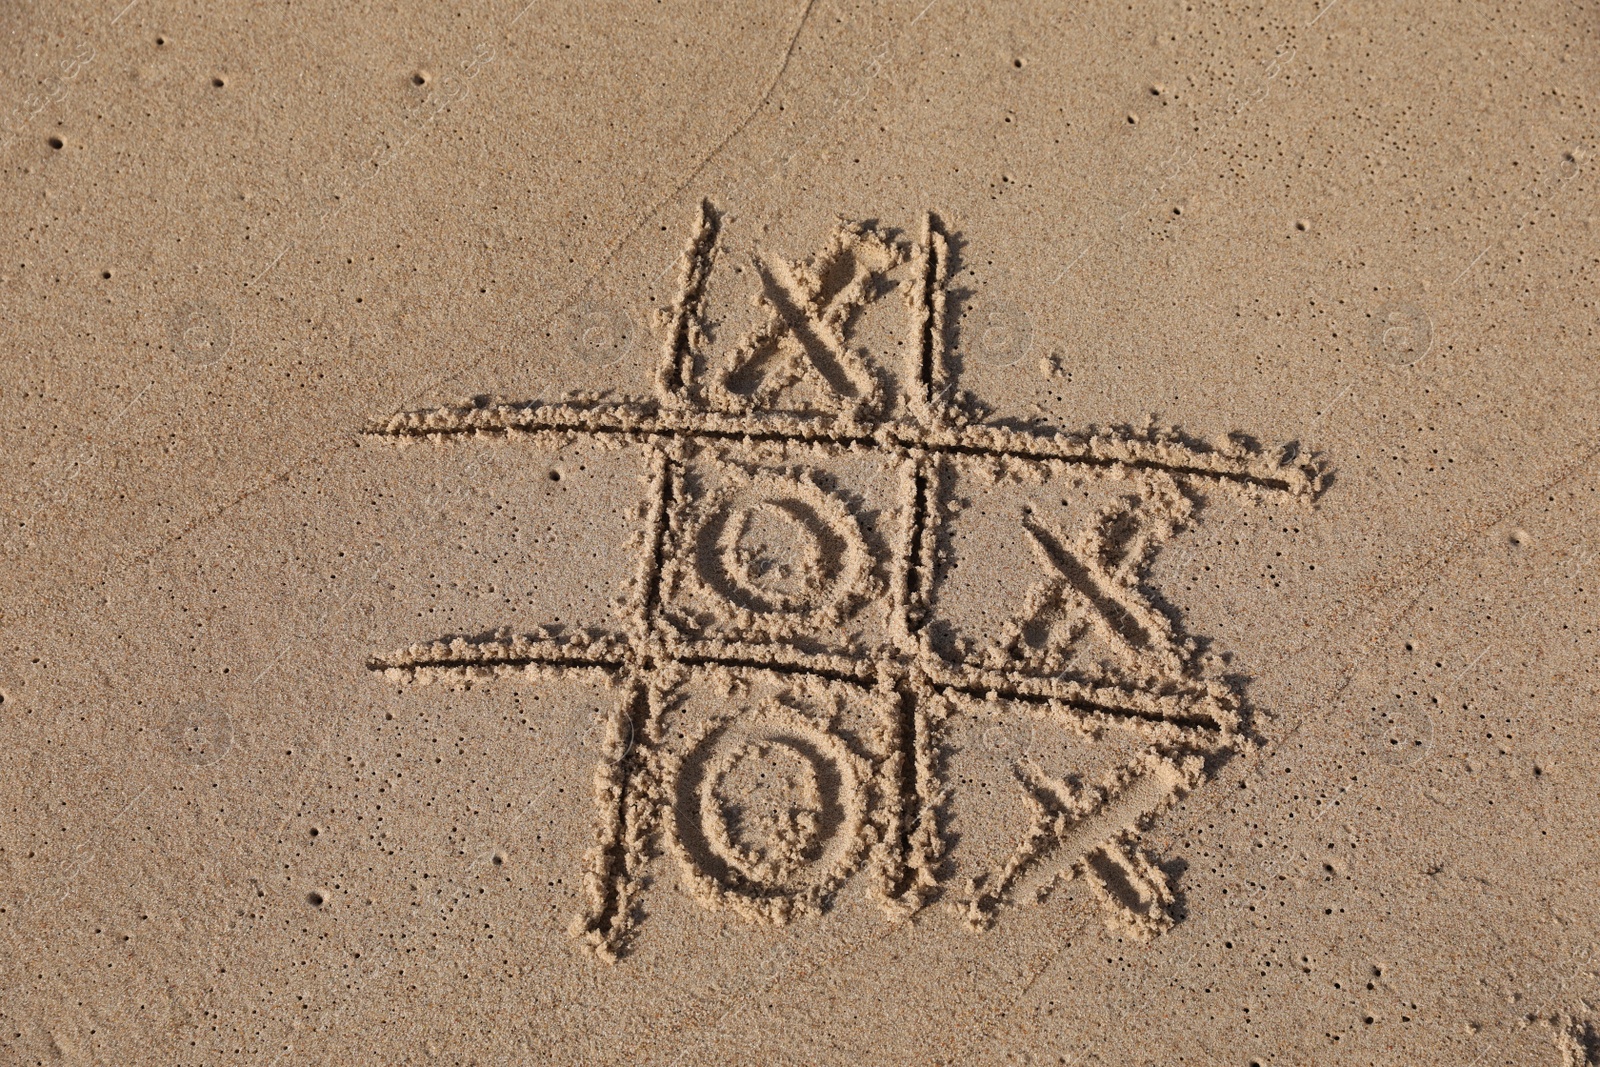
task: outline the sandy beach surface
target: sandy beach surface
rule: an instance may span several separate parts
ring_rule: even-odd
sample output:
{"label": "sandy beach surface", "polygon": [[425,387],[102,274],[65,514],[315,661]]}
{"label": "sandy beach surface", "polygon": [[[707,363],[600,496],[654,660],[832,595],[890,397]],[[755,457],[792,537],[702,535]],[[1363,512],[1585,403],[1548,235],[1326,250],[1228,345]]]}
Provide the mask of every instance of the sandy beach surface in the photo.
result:
{"label": "sandy beach surface", "polygon": [[8,430],[0,461],[0,1059],[23,1064],[1347,1064],[1600,1064],[1597,796],[1600,380],[1596,373],[1600,22],[1593,4],[1326,2],[1037,5],[964,2],[214,4],[69,0],[0,10],[0,397]]}

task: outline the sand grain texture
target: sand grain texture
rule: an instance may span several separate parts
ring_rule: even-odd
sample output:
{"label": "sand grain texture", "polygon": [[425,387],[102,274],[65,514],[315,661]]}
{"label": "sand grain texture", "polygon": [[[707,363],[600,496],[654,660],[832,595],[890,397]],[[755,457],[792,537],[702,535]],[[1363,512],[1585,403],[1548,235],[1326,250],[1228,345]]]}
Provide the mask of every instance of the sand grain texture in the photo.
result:
{"label": "sand grain texture", "polygon": [[1600,25],[1582,4],[993,5],[412,4],[311,10],[142,2],[1,12],[0,394],[11,429],[0,508],[0,1046],[15,1063],[806,1063],[1583,1064],[1600,1062],[1595,764],[1597,584],[1596,163]]}

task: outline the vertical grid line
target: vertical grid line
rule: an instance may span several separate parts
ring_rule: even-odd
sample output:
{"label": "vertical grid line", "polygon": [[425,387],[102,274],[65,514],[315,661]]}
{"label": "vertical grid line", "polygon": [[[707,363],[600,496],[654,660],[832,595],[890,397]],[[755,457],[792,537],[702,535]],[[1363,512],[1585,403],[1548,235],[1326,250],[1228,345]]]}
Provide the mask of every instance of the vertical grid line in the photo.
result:
{"label": "vertical grid line", "polygon": [[615,705],[604,744],[606,751],[593,785],[597,816],[594,847],[590,854],[586,890],[590,901],[574,932],[582,932],[591,949],[603,958],[614,962],[619,944],[631,925],[632,898],[637,889],[634,877],[635,854],[639,829],[629,799],[634,784],[630,773],[635,737],[643,718],[648,715],[649,686],[635,674],[627,684],[627,690]]}
{"label": "vertical grid line", "polygon": [[645,644],[654,636],[660,607],[660,589],[665,560],[666,540],[674,497],[674,463],[664,448],[657,446],[654,457],[655,476],[652,488],[652,506],[648,517],[649,531],[648,550],[643,569],[638,610],[638,641]]}
{"label": "vertical grid line", "polygon": [[928,330],[931,314],[930,300],[935,268],[932,240],[931,215],[926,213],[918,241],[913,250],[915,272],[909,295],[910,340],[908,378],[916,385],[907,387],[907,402],[917,420],[925,426],[931,423],[932,380]]}
{"label": "vertical grid line", "polygon": [[924,400],[933,421],[944,421],[938,416],[948,376],[944,350],[944,341],[949,252],[948,241],[933,213],[925,215],[924,234],[925,254],[922,299],[925,309],[921,342],[922,360],[921,380],[923,385]]}
{"label": "vertical grid line", "polygon": [[[907,545],[909,556],[905,566],[905,590],[903,598],[903,624],[907,635],[915,640],[926,621],[931,583],[931,559],[928,542],[931,508],[937,504],[938,461],[919,451],[914,454],[912,508]],[[936,498],[930,502],[930,492]],[[908,649],[914,655],[916,649]]]}
{"label": "vertical grid line", "polygon": [[658,384],[664,401],[688,404],[692,373],[692,339],[694,323],[699,317],[718,234],[718,220],[709,200],[702,200],[693,230],[683,253],[679,290],[671,311],[671,328],[658,373]]}

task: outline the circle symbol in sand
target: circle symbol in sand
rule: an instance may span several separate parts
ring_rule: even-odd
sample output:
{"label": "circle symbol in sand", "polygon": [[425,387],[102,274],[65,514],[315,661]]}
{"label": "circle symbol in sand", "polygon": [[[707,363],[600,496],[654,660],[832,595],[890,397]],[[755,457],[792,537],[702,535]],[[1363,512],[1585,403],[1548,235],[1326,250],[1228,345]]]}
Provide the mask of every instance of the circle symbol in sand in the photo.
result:
{"label": "circle symbol in sand", "polygon": [[715,763],[702,783],[701,802],[704,829],[713,851],[752,882],[784,884],[815,854],[821,833],[822,799],[817,770],[807,753],[785,738],[748,740],[728,752],[726,758]]}
{"label": "circle symbol in sand", "polygon": [[205,366],[225,356],[231,347],[231,325],[218,307],[206,302],[191,302],[178,307],[170,321],[170,342],[174,351],[185,361],[194,366]]}
{"label": "circle symbol in sand", "polygon": [[233,729],[230,716],[223,710],[201,702],[195,702],[175,709],[163,730],[163,735],[180,760],[196,766],[206,766],[220,761],[230,750],[233,742]]}
{"label": "circle symbol in sand", "polygon": [[803,500],[785,499],[764,501],[753,507],[734,507],[725,516],[719,544],[727,578],[749,601],[765,601],[774,610],[791,611],[828,596],[838,579],[837,560],[829,560],[826,523]]}
{"label": "circle symbol in sand", "polygon": [[1432,320],[1423,309],[1411,304],[1388,304],[1378,309],[1371,317],[1370,344],[1375,357],[1398,366],[1407,367],[1418,362],[1427,355],[1432,343]]}
{"label": "circle symbol in sand", "polygon": [[854,593],[864,591],[872,561],[859,525],[844,503],[806,479],[784,479],[760,474],[751,480],[749,493],[722,493],[711,499],[697,537],[698,572],[704,584],[737,607],[758,616],[793,616],[839,609]]}
{"label": "circle symbol in sand", "polygon": [[668,770],[671,800],[667,839],[705,903],[730,906],[756,920],[777,922],[819,909],[823,900],[858,865],[865,850],[868,765],[841,740],[794,710],[774,704],[748,710],[736,718],[711,721],[689,753]]}

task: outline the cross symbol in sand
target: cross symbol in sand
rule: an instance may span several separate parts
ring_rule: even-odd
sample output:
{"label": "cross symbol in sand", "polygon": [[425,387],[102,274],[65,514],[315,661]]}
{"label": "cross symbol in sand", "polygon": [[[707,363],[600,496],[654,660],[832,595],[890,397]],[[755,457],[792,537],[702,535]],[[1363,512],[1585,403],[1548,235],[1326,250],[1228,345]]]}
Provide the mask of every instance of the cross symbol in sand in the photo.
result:
{"label": "cross symbol in sand", "polygon": [[[1125,656],[1151,661],[1159,672],[1182,674],[1186,658],[1175,640],[1170,621],[1149,604],[1138,586],[1148,550],[1174,533],[1179,514],[1140,515],[1146,508],[1124,506],[1107,515],[1100,515],[1072,542],[1059,529],[1026,512],[1020,521],[1044,576],[1014,624],[1020,633],[1035,625],[1064,621],[1077,627],[1093,626],[1104,639],[1118,647]],[[1119,526],[1129,537],[1114,550],[1111,546],[1111,530]],[[1176,486],[1168,499],[1177,499]]]}
{"label": "cross symbol in sand", "polygon": [[[1142,584],[1151,556],[1190,519],[1192,495],[1236,488],[1258,498],[1313,499],[1321,478],[1314,462],[1236,445],[1205,447],[1172,430],[1057,432],[982,421],[955,401],[950,244],[931,215],[913,242],[865,225],[841,224],[822,252],[798,264],[758,256],[756,323],[721,351],[708,340],[703,307],[716,258],[719,218],[703,204],[689,241],[652,400],[502,403],[401,413],[371,428],[380,437],[556,443],[575,433],[607,437],[637,451],[650,479],[645,539],[624,628],[444,639],[373,657],[371,667],[402,683],[471,686],[585,671],[616,690],[595,783],[596,837],[584,864],[588,904],[574,931],[608,959],[633,936],[645,870],[665,851],[695,899],[764,923],[824,912],[845,884],[859,876],[892,919],[941,899],[977,927],[1081,874],[1121,926],[1146,936],[1170,924],[1166,876],[1140,851],[1140,829],[1202,777],[1204,757],[1239,741],[1237,698],[1152,603]],[[1029,830],[981,845],[994,820],[948,784],[997,767],[996,802],[1014,805]],[[851,337],[872,315],[894,314],[887,292],[904,294],[899,365],[874,358]]]}
{"label": "cross symbol in sand", "polygon": [[[754,267],[762,283],[765,320],[746,337],[716,379],[718,399],[732,410],[772,398],[809,371],[815,373],[841,404],[859,404],[872,393],[875,380],[862,355],[852,351],[845,339],[846,324],[853,313],[870,297],[886,271],[901,263],[903,251],[872,232],[842,230],[827,248],[798,270],[779,259],[754,258]],[[752,389],[740,390],[740,381],[757,375],[768,360],[780,364],[761,377]]]}

